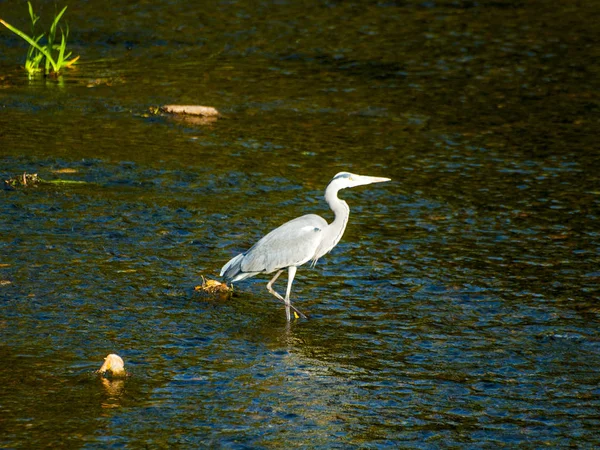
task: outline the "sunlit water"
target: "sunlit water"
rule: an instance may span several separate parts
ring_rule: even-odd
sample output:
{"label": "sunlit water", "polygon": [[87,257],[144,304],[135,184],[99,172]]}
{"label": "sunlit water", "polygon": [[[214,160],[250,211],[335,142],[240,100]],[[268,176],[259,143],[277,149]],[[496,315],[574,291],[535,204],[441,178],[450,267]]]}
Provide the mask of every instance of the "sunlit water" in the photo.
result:
{"label": "sunlit water", "polygon": [[[0,173],[4,179],[25,172],[82,183],[44,184],[0,193],[0,446],[8,448],[166,448],[170,447],[283,448],[596,447],[600,442],[600,336],[598,329],[600,306],[600,187],[598,146],[598,63],[588,56],[598,43],[592,5],[498,2],[349,3],[308,5],[230,2],[203,8],[183,2],[150,2],[107,8],[104,2],[69,6],[70,39],[84,64],[58,81],[30,81],[15,67],[24,50],[18,39],[2,29],[0,64]],[[231,300],[219,300],[193,293],[202,276],[216,279],[223,263],[277,225],[306,212],[332,218],[321,196],[330,178],[340,170],[393,178],[392,182],[342,192],[351,209],[350,224],[341,243],[314,268],[299,268],[292,301],[311,318],[286,324],[284,306],[267,293],[265,275],[238,284]],[[207,104],[222,110],[224,117],[209,125],[149,114],[149,107],[167,103]],[[108,353],[121,354],[132,376],[123,380],[101,379],[93,373]],[[16,25],[27,15],[12,9],[0,15]],[[52,15],[53,3],[42,4],[43,17]]]}

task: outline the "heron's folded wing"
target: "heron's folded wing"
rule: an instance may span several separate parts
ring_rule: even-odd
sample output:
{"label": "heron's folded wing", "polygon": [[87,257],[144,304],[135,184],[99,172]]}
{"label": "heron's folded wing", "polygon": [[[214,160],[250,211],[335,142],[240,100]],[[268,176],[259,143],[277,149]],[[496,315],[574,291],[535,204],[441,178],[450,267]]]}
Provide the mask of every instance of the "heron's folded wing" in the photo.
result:
{"label": "heron's folded wing", "polygon": [[323,231],[327,225],[327,221],[316,215],[306,215],[288,222],[272,231],[255,244],[245,255],[241,265],[242,272],[264,272],[269,273],[290,266],[299,266],[307,262],[313,257],[318,246],[322,239]]}

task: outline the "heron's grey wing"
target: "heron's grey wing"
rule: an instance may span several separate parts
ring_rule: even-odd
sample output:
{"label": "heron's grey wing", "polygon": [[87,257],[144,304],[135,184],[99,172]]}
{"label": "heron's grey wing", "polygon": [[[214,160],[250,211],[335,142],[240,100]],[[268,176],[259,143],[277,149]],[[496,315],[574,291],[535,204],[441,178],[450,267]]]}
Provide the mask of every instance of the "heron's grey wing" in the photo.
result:
{"label": "heron's grey wing", "polygon": [[300,266],[313,258],[316,250],[322,238],[323,232],[327,226],[327,222],[319,216],[311,214],[291,220],[272,231],[256,243],[245,255],[241,263],[242,272],[264,272],[269,273],[290,266]]}

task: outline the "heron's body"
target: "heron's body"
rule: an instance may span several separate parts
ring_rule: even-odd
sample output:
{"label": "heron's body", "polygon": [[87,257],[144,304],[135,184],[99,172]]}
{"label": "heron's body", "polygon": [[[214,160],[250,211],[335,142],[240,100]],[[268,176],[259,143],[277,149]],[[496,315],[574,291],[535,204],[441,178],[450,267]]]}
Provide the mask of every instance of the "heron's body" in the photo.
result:
{"label": "heron's body", "polygon": [[[338,198],[337,194],[340,189],[378,182],[390,181],[386,178],[368,177],[342,172],[334,177],[326,189],[325,198],[335,216],[334,222],[328,224],[326,220],[319,216],[314,214],[305,215],[287,222],[269,233],[261,239],[249,250],[231,259],[221,270],[221,275],[230,281],[236,282],[263,273],[277,272],[267,285],[267,289],[278,298],[285,302],[287,319],[291,320],[290,307],[303,317],[306,317],[290,304],[291,288],[297,267],[311,261],[313,266],[320,257],[329,252],[340,240],[345,230],[349,216],[349,208],[346,202]],[[285,298],[278,294],[271,286],[286,267],[288,271],[288,284]]]}

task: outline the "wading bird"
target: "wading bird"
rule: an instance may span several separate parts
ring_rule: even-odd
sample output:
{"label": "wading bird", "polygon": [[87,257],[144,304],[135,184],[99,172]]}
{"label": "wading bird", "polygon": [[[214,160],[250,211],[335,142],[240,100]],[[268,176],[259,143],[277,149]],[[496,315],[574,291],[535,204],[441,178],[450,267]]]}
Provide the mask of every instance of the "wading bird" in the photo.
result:
{"label": "wading bird", "polygon": [[[236,282],[263,273],[268,274],[276,272],[266,286],[270,293],[285,303],[287,320],[291,320],[290,308],[294,310],[300,317],[307,318],[290,303],[290,295],[293,281],[298,267],[310,261],[315,265],[318,259],[333,249],[340,240],[345,230],[350,212],[348,204],[336,196],[341,189],[381,182],[391,181],[389,178],[362,176],[346,172],[341,172],[334,176],[325,191],[325,199],[336,217],[329,225],[326,220],[316,214],[308,214],[289,221],[269,233],[261,239],[249,250],[236,256],[224,265],[220,273],[227,281]],[[287,267],[288,273],[287,289],[285,299],[273,289],[273,284]]]}

